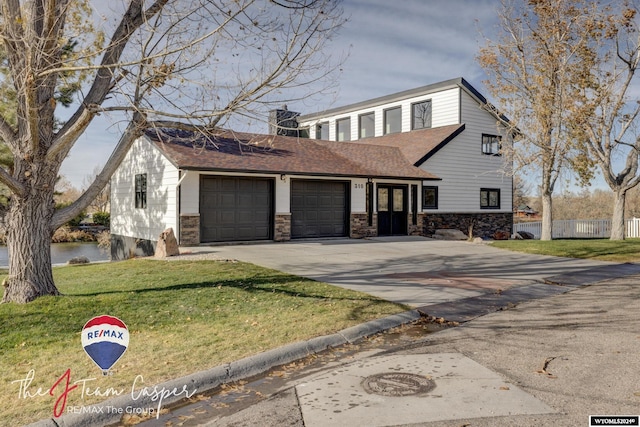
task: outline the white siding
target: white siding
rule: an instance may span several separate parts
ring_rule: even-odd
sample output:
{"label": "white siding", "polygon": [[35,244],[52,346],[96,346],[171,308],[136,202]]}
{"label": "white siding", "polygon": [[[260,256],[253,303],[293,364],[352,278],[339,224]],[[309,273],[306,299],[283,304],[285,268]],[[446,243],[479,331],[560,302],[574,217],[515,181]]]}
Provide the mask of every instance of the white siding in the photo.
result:
{"label": "white siding", "polygon": [[[156,241],[161,233],[170,226],[178,236],[177,218],[176,218],[178,171],[146,138],[142,137],[137,140],[130,149],[122,163],[111,178],[111,232],[114,234]],[[144,210],[135,208],[135,175],[147,173],[147,206]]]}
{"label": "white siding", "polygon": [[[512,180],[510,175],[505,172],[505,158],[501,156],[494,156],[482,154],[482,133],[494,135],[501,134],[498,130],[497,120],[493,115],[481,108],[480,104],[465,91],[461,91],[461,101],[462,121],[465,125],[464,131],[424,163],[421,167],[443,179],[439,182],[425,181],[424,185],[438,186],[438,212],[510,212],[512,208]],[[500,209],[480,209],[480,188],[500,189]],[[503,135],[503,144],[508,143],[507,138]]]}
{"label": "white siding", "polygon": [[336,120],[348,117],[351,119],[351,141],[358,140],[359,126],[358,118],[361,114],[375,112],[375,136],[382,136],[384,131],[384,110],[400,106],[402,109],[402,132],[407,132],[411,130],[411,105],[414,103],[427,100],[431,100],[432,104],[432,127],[437,127],[460,123],[459,95],[460,91],[460,87],[454,87],[449,89],[413,97],[402,100],[373,106],[331,116],[323,117],[322,119],[308,122],[301,122],[300,127],[310,127],[310,139],[316,139],[315,128],[317,123],[328,121],[330,129],[329,134],[329,139],[335,141],[336,139]]}

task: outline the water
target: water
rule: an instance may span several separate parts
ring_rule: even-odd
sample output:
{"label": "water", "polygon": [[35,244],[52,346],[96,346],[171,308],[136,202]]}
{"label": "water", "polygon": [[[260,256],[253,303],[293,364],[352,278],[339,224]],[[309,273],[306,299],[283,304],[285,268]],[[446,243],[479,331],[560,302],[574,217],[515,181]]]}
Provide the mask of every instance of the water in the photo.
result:
{"label": "water", "polygon": [[[75,242],[71,243],[55,243],[51,245],[52,264],[65,264],[72,258],[80,256],[86,256],[91,262],[109,260],[109,255],[108,251],[98,248],[97,243],[92,242],[86,243]],[[0,268],[8,268],[8,251],[6,246],[0,246]]]}

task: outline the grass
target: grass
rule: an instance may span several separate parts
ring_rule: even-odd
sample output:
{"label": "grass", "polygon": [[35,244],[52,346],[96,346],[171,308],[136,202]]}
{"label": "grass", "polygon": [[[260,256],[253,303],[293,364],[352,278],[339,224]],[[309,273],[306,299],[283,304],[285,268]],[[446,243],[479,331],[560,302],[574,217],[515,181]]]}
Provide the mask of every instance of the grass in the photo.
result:
{"label": "grass", "polygon": [[496,241],[491,244],[496,247],[526,253],[564,257],[620,262],[640,262],[640,239],[629,239],[622,241],[614,241],[602,239],[591,239],[577,240],[568,239],[564,240],[541,241],[537,240],[518,240]]}
{"label": "grass", "polygon": [[[67,369],[71,369],[71,381],[96,378],[85,383],[93,391],[99,388],[98,396],[85,395],[77,389],[70,393],[66,407],[88,405],[105,399],[108,390],[130,390],[136,376],[142,375],[147,386],[209,368],[286,344],[334,332],[352,325],[403,311],[407,308],[371,296],[244,263],[216,261],[181,261],[132,260],[123,262],[54,268],[54,277],[63,297],[44,297],[26,305],[0,304],[0,400],[5,403],[0,408],[0,425],[20,425],[52,416],[55,397],[37,395],[38,387],[43,395]],[[80,335],[83,326],[90,318],[102,314],[117,316],[127,324],[130,334],[129,348],[113,369],[113,375],[104,377],[82,349]],[[20,396],[20,380],[25,379],[32,369],[35,375],[28,389],[32,397]]]}

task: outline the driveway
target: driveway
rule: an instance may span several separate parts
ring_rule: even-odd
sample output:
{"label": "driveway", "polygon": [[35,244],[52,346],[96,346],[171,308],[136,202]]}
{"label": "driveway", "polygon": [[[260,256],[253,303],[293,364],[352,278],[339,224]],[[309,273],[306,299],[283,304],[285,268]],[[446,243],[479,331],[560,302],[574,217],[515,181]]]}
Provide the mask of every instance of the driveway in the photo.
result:
{"label": "driveway", "polygon": [[500,293],[512,287],[548,281],[557,276],[568,278],[575,274],[617,264],[607,262],[522,254],[495,248],[489,245],[457,241],[446,241],[410,236],[362,239],[348,239],[296,241],[282,243],[244,244],[221,246],[204,246],[181,249],[181,253],[209,253],[216,257],[239,260],[370,294],[386,300],[414,307],[419,307],[449,302],[491,293]]}

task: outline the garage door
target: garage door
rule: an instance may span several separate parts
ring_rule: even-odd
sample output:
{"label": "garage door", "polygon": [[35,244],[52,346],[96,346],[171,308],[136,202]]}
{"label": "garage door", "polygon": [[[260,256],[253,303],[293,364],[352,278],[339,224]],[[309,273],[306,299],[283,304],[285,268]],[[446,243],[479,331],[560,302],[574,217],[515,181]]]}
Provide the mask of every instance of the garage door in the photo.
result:
{"label": "garage door", "polygon": [[348,183],[344,182],[329,181],[291,180],[291,238],[336,237],[347,236],[347,213],[348,209],[347,198],[347,188]]}
{"label": "garage door", "polygon": [[200,208],[201,242],[241,241],[254,240],[267,240],[272,239],[273,197],[273,181],[269,179],[262,179],[231,177],[203,177],[201,181],[200,194]]}

